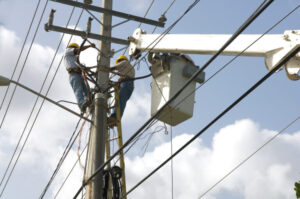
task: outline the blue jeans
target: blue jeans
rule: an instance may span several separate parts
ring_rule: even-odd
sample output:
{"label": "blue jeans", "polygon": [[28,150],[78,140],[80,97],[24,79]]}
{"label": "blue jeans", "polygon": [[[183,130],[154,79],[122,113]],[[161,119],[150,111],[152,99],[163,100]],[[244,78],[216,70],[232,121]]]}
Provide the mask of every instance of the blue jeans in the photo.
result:
{"label": "blue jeans", "polygon": [[[122,116],[127,102],[130,97],[131,96],[134,89],[134,85],[133,81],[126,81],[121,83],[119,88],[120,106],[120,112],[122,118]],[[111,117],[116,118],[116,109],[114,108],[112,112]]]}
{"label": "blue jeans", "polygon": [[82,76],[80,73],[69,73],[69,81],[71,85],[74,92],[75,96],[76,97],[79,108],[81,109],[83,104],[88,100],[88,92]]}

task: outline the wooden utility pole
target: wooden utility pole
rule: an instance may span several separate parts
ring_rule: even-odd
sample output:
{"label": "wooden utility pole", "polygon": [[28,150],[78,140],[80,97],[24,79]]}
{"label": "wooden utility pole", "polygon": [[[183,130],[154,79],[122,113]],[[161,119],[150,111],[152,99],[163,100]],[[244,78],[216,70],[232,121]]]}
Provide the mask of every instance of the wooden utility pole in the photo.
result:
{"label": "wooden utility pole", "polygon": [[[100,92],[105,90],[108,86],[109,78],[110,58],[111,48],[111,41],[99,41],[99,48],[102,53],[98,55],[98,65],[97,82],[100,86],[101,90],[96,93],[94,99],[95,109],[93,117],[94,124],[93,125],[90,136],[90,140],[88,154],[88,158],[87,179],[95,172],[95,170],[99,167],[104,163],[105,145],[106,136],[108,135],[107,128],[107,95]],[[102,199],[103,177],[103,173],[100,173],[88,184],[87,188],[86,199]],[[103,13],[100,20],[103,24],[100,29],[100,35],[111,37],[111,29],[112,15],[107,14]],[[108,9],[112,10],[112,0],[102,0],[102,7]]]}

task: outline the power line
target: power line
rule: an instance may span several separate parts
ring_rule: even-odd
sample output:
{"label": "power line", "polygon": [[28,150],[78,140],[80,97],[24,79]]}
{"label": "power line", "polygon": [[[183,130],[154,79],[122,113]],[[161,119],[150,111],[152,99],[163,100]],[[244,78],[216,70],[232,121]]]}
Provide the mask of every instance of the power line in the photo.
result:
{"label": "power line", "polygon": [[[26,137],[22,147],[17,158],[11,171],[9,175],[7,180],[6,181],[5,186],[2,191],[0,195],[0,198],[3,193],[8,183],[13,171],[23,150],[28,139],[36,121],[43,106],[45,101],[45,99],[43,99],[39,109],[35,118],[32,124],[28,134],[27,133],[27,137]],[[47,96],[49,92],[55,78],[57,74],[59,68],[62,62],[63,59],[63,55],[59,63],[54,75],[46,93],[45,96]],[[83,11],[82,9],[82,11],[76,25],[74,29],[76,29],[77,26],[82,15]],[[72,35],[67,43],[69,44],[72,38]]]}
{"label": "power line", "polygon": [[81,118],[80,118],[76,125],[75,129],[72,134],[66,147],[55,169],[46,186],[42,192],[39,198],[42,199],[45,195],[48,189],[56,176],[64,161],[72,147],[74,143],[80,132],[80,130],[74,138],[74,136],[77,130],[81,120]]}
{"label": "power line", "polygon": [[242,95],[229,106],[214,119],[201,130],[192,138],[187,142],[180,148],[171,156],[168,158],[151,172],[126,193],[125,197],[126,196],[134,190],[150,177],[160,169],[167,163],[177,155],[190,144],[196,139],[210,127],[221,118],[234,107],[240,102],[254,90],[266,80],[279,69],[291,58],[297,54],[300,50],[300,47],[296,49],[286,57],[276,66],[269,72],[256,83]]}
{"label": "power line", "polygon": [[103,23],[91,12],[87,9],[85,9],[92,17],[94,19],[101,25],[103,26]]}
{"label": "power line", "polygon": [[[23,64],[22,68],[18,77],[17,81],[18,83],[21,77],[26,63],[29,55],[31,51],[31,49],[35,39],[40,26],[41,21],[44,15],[46,8],[48,4],[48,0],[47,0],[45,4],[40,18],[35,32],[31,43],[27,54]],[[9,102],[5,112],[3,118],[1,122],[0,127],[1,128],[3,124],[5,119],[10,106],[16,90],[17,86],[16,84],[15,86]]]}
{"label": "power line", "polygon": [[[25,37],[24,41],[22,45],[21,50],[20,52],[17,60],[12,74],[10,79],[12,80],[13,77],[16,71],[18,65],[26,43],[34,20],[38,9],[40,4],[41,0],[39,0],[35,9],[34,14],[32,18],[31,22],[27,31],[27,33]],[[3,105],[9,89],[10,87],[10,85],[8,85],[5,92],[3,99],[0,106],[0,111]],[[1,182],[0,184],[1,186]]]}
{"label": "power line", "polygon": [[[177,107],[183,102],[191,95],[203,86],[210,80],[224,69],[239,57],[248,49],[252,46],[258,41],[265,35],[271,31],[272,30],[289,16],[297,10],[300,6],[299,4],[298,6],[293,9],[287,14],[283,17],[277,22],[273,25],[266,31],[254,41],[242,51],[237,55],[235,56],[225,64],[218,70],[212,75],[203,83],[198,86],[197,87],[197,88],[192,91],[182,99],[176,104],[174,106],[175,109]],[[168,113],[166,113],[161,116],[163,117]]]}
{"label": "power line", "polygon": [[[222,47],[205,65],[195,74],[194,74],[178,92],[159,109],[155,115],[154,115],[131,137],[129,139],[116,153],[112,155],[110,159],[106,161],[103,165],[96,170],[95,174],[91,176],[89,180],[91,179],[99,172],[103,169],[105,165],[130,143],[130,142],[134,140],[143,129],[163,110],[171,101],[175,99],[190,82],[212,62],[229,44],[249,25],[274,1],[272,0],[268,1],[268,2],[265,0],[255,11],[248,19],[232,36]],[[174,24],[169,27],[171,27],[180,21],[179,20],[193,7],[189,7],[187,11],[177,20],[176,20]],[[195,6],[195,2],[190,6]],[[168,28],[170,32],[171,29]],[[161,37],[159,41],[162,39]],[[151,42],[151,44],[149,46],[153,44]],[[75,197],[73,198],[76,198],[76,194]],[[83,186],[85,185],[84,183]]]}
{"label": "power line", "polygon": [[172,7],[176,0],[173,0],[168,7],[163,13],[162,15],[166,15],[166,14],[171,7]]}
{"label": "power line", "polygon": [[[152,1],[148,7],[148,8],[145,13],[144,16],[145,17],[146,17],[152,6],[155,0],[152,0]],[[127,46],[124,51],[123,54],[124,55],[128,49],[130,47],[128,46]],[[116,25],[124,24],[122,23],[128,22],[126,20],[122,22]],[[140,27],[142,23],[140,23],[138,27],[139,28]],[[114,28],[116,26],[115,24]]]}
{"label": "power line", "polygon": [[[176,107],[180,104],[188,97],[193,93],[200,87],[204,85],[208,80],[212,78],[212,77],[210,78],[196,89],[194,90],[188,95],[184,98],[178,103],[174,106]],[[233,60],[239,56],[250,47],[261,38],[262,37],[260,37],[244,50],[239,54],[236,56],[230,61],[226,64],[225,65],[225,66],[232,62]],[[261,9],[264,4],[265,4],[266,0],[255,10],[255,11],[250,18],[258,11],[260,10],[258,9]],[[218,72],[222,70],[225,67],[223,66]],[[161,90],[160,91],[162,96],[163,96]],[[148,46],[150,46],[154,43],[152,43]],[[142,59],[145,57],[141,58]],[[150,69],[149,66],[148,68]],[[157,85],[157,82],[156,83]]]}
{"label": "power line", "polygon": [[292,125],[298,120],[300,119],[300,116],[299,116],[291,122],[282,129],[276,134],[268,140],[256,150],[252,153],[246,158],[242,161],[229,172],[213,185],[198,198],[199,199],[203,198],[204,196],[219,184],[224,180],[236,170],[245,163],[257,153],[262,149],[276,138],[283,132]]}
{"label": "power line", "polygon": [[[149,6],[144,15],[144,19],[146,17],[153,5],[155,1],[156,0],[152,0],[152,1]],[[142,24],[142,22],[141,22],[138,27],[139,28]]]}
{"label": "power line", "polygon": [[[193,75],[180,90],[163,105],[148,121],[141,126],[137,132],[133,134],[123,146],[119,148],[119,150],[110,157],[102,166],[98,168],[94,174],[89,178],[87,182],[84,183],[75,195],[74,198],[78,197],[77,196],[81,191],[84,186],[94,177],[101,171],[102,171],[105,165],[110,161],[122,150],[127,146],[128,146],[130,142],[134,140],[135,138],[151,121],[161,113],[164,108],[176,98],[177,98],[182,91],[202,72],[216,57],[218,57],[225,48],[245,29],[275,0],[271,0],[269,1],[265,0],[260,6],[249,18],[233,35],[221,48],[217,53],[210,58],[208,62]],[[191,4],[187,10],[169,27],[166,31],[149,45],[149,46],[158,41],[159,42],[163,37],[165,35],[187,14],[198,2],[199,4],[199,0]]]}
{"label": "power line", "polygon": [[[56,199],[61,190],[65,184],[69,177],[73,171],[79,160],[78,158],[73,165],[71,169],[65,179],[62,184],[59,188],[54,197],[54,199]],[[87,144],[81,153],[80,156],[80,157],[82,156],[84,152],[87,148]]]}
{"label": "power line", "polygon": [[[300,7],[298,6],[295,8],[286,15],[276,23],[270,28],[266,31],[258,38],[253,42],[246,48],[240,53],[228,62],[209,78],[209,79],[199,86],[193,91],[178,103],[174,106],[176,107],[180,104],[188,97],[194,92],[204,85],[206,83],[213,77],[227,66],[231,63],[238,57],[242,54],[255,43],[259,40],[266,34],[272,30],[274,28],[280,23],[284,20],[297,9]],[[130,148],[135,144],[137,140],[132,144],[132,146],[124,153],[127,153]],[[173,179],[173,176],[172,177]]]}
{"label": "power line", "polygon": [[[152,0],[152,1],[148,7],[148,8],[145,13],[144,16],[145,18],[152,7],[154,3],[155,0]],[[175,2],[177,0],[173,0],[166,10],[163,12],[162,16],[164,16],[172,6]],[[120,49],[115,52],[116,53],[120,51],[124,50],[123,55],[125,54],[128,49],[129,46],[126,46]],[[134,67],[138,64],[140,64],[140,63],[144,58],[145,60],[145,55],[144,57],[137,61],[135,63],[133,67]],[[152,44],[156,41],[154,41],[146,48],[148,49],[151,45]],[[152,33],[156,30],[157,26],[155,26],[154,31],[153,29]],[[119,25],[126,22],[126,19],[125,21],[120,23],[121,24],[116,24]],[[138,27],[138,29],[141,25],[141,22]],[[112,78],[114,77],[113,75]],[[128,72],[130,72],[129,70]]]}
{"label": "power line", "polygon": [[[37,104],[39,97],[38,95],[37,97],[31,111],[24,128],[18,141],[17,146],[16,146],[12,156],[7,167],[1,180],[0,185],[1,186],[6,176],[12,162],[13,158],[14,158],[18,148],[26,130],[30,120],[33,114],[35,108]],[[43,82],[41,87],[39,91],[39,93],[40,95],[43,89],[49,74],[52,67],[57,54],[60,47],[62,41],[64,37],[64,34],[63,34],[60,41],[58,45],[55,53],[52,60]],[[68,26],[69,23],[71,19],[74,12],[75,7],[73,7],[72,11],[69,18],[66,26]]]}
{"label": "power line", "polygon": [[[260,37],[251,44],[246,48],[239,54],[226,64],[218,71],[205,82],[196,89],[193,91],[179,102],[174,106],[176,107],[180,104],[188,97],[194,92],[202,86],[208,81],[215,75],[223,69],[224,69],[224,67],[228,65],[235,59],[239,56],[250,47],[260,39],[263,35]],[[136,139],[133,143],[125,152],[126,154],[140,138],[141,136],[138,137]],[[254,13],[258,11],[263,6],[266,1],[264,1],[256,10]],[[273,28],[290,14],[292,13],[290,13],[285,17],[272,27]],[[141,133],[141,135],[148,129],[150,128],[149,126],[146,130]],[[270,28],[267,32],[271,30]],[[154,123],[155,123],[158,121],[156,120]],[[295,11],[294,9],[292,12]],[[153,125],[152,123],[151,126]],[[161,94],[162,96],[162,93]]]}

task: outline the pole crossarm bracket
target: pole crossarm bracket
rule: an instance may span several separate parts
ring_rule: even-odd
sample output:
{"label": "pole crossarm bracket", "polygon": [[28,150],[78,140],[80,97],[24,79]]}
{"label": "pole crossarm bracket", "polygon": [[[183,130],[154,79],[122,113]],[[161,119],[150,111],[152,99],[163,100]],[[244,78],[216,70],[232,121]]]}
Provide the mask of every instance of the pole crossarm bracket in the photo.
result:
{"label": "pole crossarm bracket", "polygon": [[87,33],[86,31],[82,31],[56,26],[46,23],[44,28],[45,28],[46,31],[50,31],[50,30],[58,32],[60,32],[73,35],[79,36],[83,38],[88,38],[105,41],[109,41],[118,44],[125,45],[129,45],[129,41],[117,38],[104,36],[95,34],[93,33]]}
{"label": "pole crossarm bracket", "polygon": [[160,27],[164,27],[165,23],[163,22],[153,20],[137,16],[131,15],[129,14],[116,11],[95,6],[79,2],[76,2],[72,0],[50,0],[52,1],[64,4],[81,8],[101,13],[112,15],[127,19],[137,21],[143,23]]}

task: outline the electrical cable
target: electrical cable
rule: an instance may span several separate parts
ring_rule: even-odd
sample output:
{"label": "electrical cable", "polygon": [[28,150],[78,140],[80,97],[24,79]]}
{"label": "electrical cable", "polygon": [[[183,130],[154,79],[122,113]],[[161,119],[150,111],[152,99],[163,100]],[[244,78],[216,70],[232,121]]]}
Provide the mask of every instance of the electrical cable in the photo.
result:
{"label": "electrical cable", "polygon": [[[166,134],[168,133],[165,125],[163,126],[157,126],[154,131],[149,134],[148,133],[148,138],[145,145],[141,148],[143,151],[143,155],[141,156],[144,156],[146,152],[152,138],[154,134],[158,133],[162,131],[165,131],[165,135]],[[144,138],[140,138],[139,140],[143,139]]]}
{"label": "electrical cable", "polygon": [[129,22],[130,20],[131,19],[128,19],[124,20],[114,25],[112,25],[112,28],[114,28],[125,23]]}
{"label": "electrical cable", "polygon": [[[273,25],[266,31],[254,41],[242,51],[237,55],[235,56],[225,64],[218,70],[206,80],[195,89],[192,91],[178,102],[178,103],[174,105],[174,108],[178,107],[178,106],[195,92],[203,86],[210,80],[224,69],[230,64],[243,54],[244,52],[252,46],[258,41],[265,35],[275,28],[278,25],[294,12],[300,7],[300,5],[299,5],[293,9],[287,14],[283,17],[277,22]],[[161,116],[162,117],[163,117],[167,114],[166,113]]]}
{"label": "electrical cable", "polygon": [[[19,81],[23,73],[24,68],[28,58],[31,51],[32,46],[34,42],[38,31],[40,26],[41,21],[43,17],[48,4],[48,1],[50,0],[46,0],[46,2],[45,4],[40,18],[35,32],[32,40],[30,45],[25,59],[19,75],[16,82],[20,83],[19,82]],[[5,120],[6,116],[11,104],[13,98],[17,87],[17,85],[15,85],[13,92],[9,101],[8,105],[6,109],[0,125],[0,130]],[[1,197],[1,193],[0,195]]]}
{"label": "electrical cable", "polygon": [[65,100],[60,100],[56,102],[59,103],[67,103],[75,105],[78,105],[78,103]]}
{"label": "electrical cable", "polygon": [[[81,120],[81,118],[80,118],[70,139],[62,155],[62,156],[59,161],[56,168],[53,173],[45,188],[44,189],[39,198],[40,199],[44,198],[44,197],[46,193],[53,181],[62,165],[67,156],[68,155],[76,140],[78,138],[80,139],[81,134],[83,129],[83,127],[85,124],[86,120],[84,120],[81,126],[79,131],[78,132],[74,138],[74,136],[78,128],[79,124]],[[80,154],[78,154],[78,161],[80,165],[80,158],[83,152]],[[86,116],[89,117],[89,116],[90,115]]]}
{"label": "electrical cable", "polygon": [[80,154],[81,140],[81,139],[83,128],[85,124],[86,120],[85,120],[82,125],[78,133],[79,134],[78,139],[78,143],[77,154],[80,168],[81,167],[84,171],[85,169],[85,168],[81,162],[80,156],[81,158]]}
{"label": "electrical cable", "polygon": [[[38,9],[40,4],[41,0],[39,0],[35,9],[34,14],[32,18],[31,22],[27,31],[24,41],[22,45],[21,50],[18,57],[12,74],[10,78],[10,80],[12,80],[16,71],[18,65],[26,43],[30,32],[36,15]],[[0,106],[0,111],[3,105],[9,89],[10,87],[10,85],[8,85],[5,92],[3,99]],[[0,185],[1,187],[1,183]]]}
{"label": "electrical cable", "polygon": [[[208,79],[202,84],[198,86],[195,90],[191,92],[174,106],[174,108],[178,107],[178,105],[179,105],[187,98],[197,90],[205,84],[217,74],[227,66],[231,63],[238,57],[255,43],[259,40],[266,34],[269,32],[290,15],[300,7],[300,5],[298,6],[292,10],[286,15],[282,18],[270,28],[266,31],[258,38],[247,47],[240,53],[224,65],[215,73]],[[131,145],[125,152],[124,154],[126,154],[132,147]],[[135,141],[133,144],[134,144],[137,142]],[[158,120],[155,121],[155,122],[156,123]],[[164,116],[165,115],[161,116],[164,117]]]}
{"label": "electrical cable", "polygon": [[72,134],[66,147],[55,169],[47,184],[39,197],[39,199],[42,199],[45,195],[52,182],[57,174],[63,163],[68,154],[80,132],[80,130],[77,134],[75,138],[74,137],[75,134],[77,130],[81,120],[81,118],[80,118],[75,127],[75,129]]}
{"label": "electrical cable", "polygon": [[101,25],[103,26],[103,23],[91,12],[87,9],[84,10],[87,11],[92,17],[94,19]]}
{"label": "electrical cable", "polygon": [[126,46],[124,47],[123,47],[120,49],[114,52],[114,54],[115,54],[125,49],[126,48],[128,47]]}
{"label": "electrical cable", "polygon": [[171,7],[172,7],[176,0],[173,0],[169,6],[164,12],[162,15],[166,15],[166,14]]}
{"label": "electrical cable", "polygon": [[[228,62],[224,65],[216,72],[203,83],[199,85],[196,89],[191,92],[176,104],[175,103],[174,108],[178,107],[181,103],[187,99],[192,94],[203,86],[216,75],[224,69],[237,58],[242,55],[245,51],[253,45],[265,35],[273,29],[290,15],[297,10],[300,6],[300,5],[293,9],[287,14],[272,26],[259,37],[248,46],[240,53],[234,57]],[[138,140],[135,140],[132,144],[124,153],[125,154],[130,150],[137,141],[141,139],[142,138],[138,138]],[[159,121],[157,120],[151,125],[153,125]],[[163,118],[166,113],[162,115]]]}
{"label": "electrical cable", "polygon": [[[268,30],[261,36],[246,48],[240,53],[231,60],[220,69],[206,81],[185,97],[175,105],[175,108],[184,101],[184,100],[201,87],[206,83],[214,76],[228,65],[239,56],[250,47],[260,39],[268,32],[270,31],[282,21],[293,12],[300,6],[298,6],[294,9],[278,22],[272,27]],[[136,139],[133,144],[126,150],[124,154],[126,154],[140,138]],[[262,3],[258,8],[258,9],[262,7]],[[154,124],[158,121],[157,119]],[[142,134],[144,133],[143,131]]]}
{"label": "electrical cable", "polygon": [[246,158],[237,165],[229,172],[219,180],[207,190],[202,194],[201,195],[198,199],[200,199],[202,198],[209,192],[213,189],[230,175],[245,163],[257,153],[262,149],[276,138],[283,132],[296,122],[296,121],[300,119],[300,116],[299,116],[291,122],[282,129],[276,134],[273,136],[262,145],[256,150],[252,153]]}
{"label": "electrical cable", "polygon": [[[152,0],[152,1],[148,7],[144,15],[144,19],[145,18],[153,5],[153,4],[155,0]],[[126,51],[127,51],[129,46],[126,46],[124,51],[122,55],[125,55]],[[139,28],[141,26],[142,22],[141,22],[138,27]],[[127,21],[123,22],[124,23]]]}
{"label": "electrical cable", "polygon": [[[18,148],[19,148],[19,146],[26,130],[30,120],[33,114],[35,108],[37,104],[39,97],[40,96],[37,96],[34,104],[31,111],[29,116],[28,117],[27,121],[16,146],[14,151],[12,155],[8,165],[7,166],[3,176],[1,180],[0,185],[1,186],[4,180],[11,165],[13,158],[14,158]],[[39,91],[39,93],[40,95],[44,87],[49,74],[52,67],[57,54],[60,46],[64,36],[63,34],[56,50],[50,65],[43,82],[41,87]],[[67,27],[69,23],[73,14],[75,8],[73,8],[67,23]]]}
{"label": "electrical cable", "polygon": [[184,149],[201,135],[216,122],[221,118],[234,107],[246,97],[259,86],[286,63],[291,58],[297,54],[300,50],[300,47],[298,47],[295,49],[275,66],[272,70],[265,75],[250,88],[245,92],[237,99],[223,111],[217,116],[208,124],[203,128],[194,136],[187,142],[181,147],[171,156],[168,158],[145,177],[128,191],[125,196],[126,196],[134,190],[150,177],[160,169],[173,158],[180,153]]}
{"label": "electrical cable", "polygon": [[[260,7],[261,7],[261,6],[260,5]],[[151,43],[151,45],[152,45],[152,44]],[[223,47],[223,49],[224,49],[224,48]],[[206,65],[207,65],[207,64],[206,63]],[[178,93],[177,92],[177,94],[178,94]],[[174,96],[173,95],[173,97],[174,97]],[[161,107],[161,109],[162,109],[162,108]],[[148,119],[148,121],[149,121],[149,120]],[[133,137],[133,136],[132,135],[132,137]]]}
{"label": "electrical cable", "polygon": [[[99,172],[103,169],[106,164],[111,160],[124,148],[139,134],[142,130],[143,129],[154,119],[155,115],[149,119],[131,138],[112,156],[100,167],[97,169],[95,173],[91,176],[90,177],[88,181],[83,183],[83,184],[75,195],[74,198],[76,198],[83,188],[88,182],[90,180]],[[184,16],[198,3],[199,3],[200,0],[197,0],[189,6],[189,7],[173,24],[164,32],[165,34],[169,32],[183,17]],[[190,82],[193,80],[191,79],[197,77],[195,76],[190,78],[191,80]],[[158,40],[156,39],[156,40],[152,42],[156,42]],[[178,94],[179,95],[181,91],[179,91]],[[164,107],[164,106],[160,109],[162,110]],[[229,42],[227,45],[228,45],[231,43]],[[165,104],[165,105],[166,106],[168,103]],[[160,113],[159,111],[156,113]],[[161,40],[161,39],[158,41],[158,42]],[[153,43],[149,44],[152,45],[152,44]],[[201,72],[200,70],[199,74]],[[177,97],[176,94],[175,97]],[[174,99],[169,100],[170,101]],[[223,50],[222,48],[221,51]],[[185,88],[184,86],[183,89]],[[158,38],[159,40],[159,37]]]}
{"label": "electrical cable", "polygon": [[[265,1],[261,4],[260,5],[255,11],[250,18],[261,8],[263,8],[261,7],[265,4],[266,0],[263,0]],[[184,101],[187,97],[183,99],[178,103],[179,104]],[[193,91],[187,96],[189,96],[195,91]],[[161,93],[162,97],[163,95],[160,89],[159,89]],[[152,43],[148,46],[150,46],[154,43]],[[142,58],[141,58],[142,60],[145,56]],[[251,46],[250,44],[249,48]],[[245,51],[247,49],[246,47]],[[155,82],[156,84],[158,83],[156,82]],[[150,69],[149,66],[148,68]],[[200,85],[201,86],[204,84]]]}
{"label": "electrical cable", "polygon": [[[102,56],[108,58],[109,58],[111,57],[102,52],[99,48],[95,47],[93,48],[96,49],[101,55]],[[93,44],[90,40],[86,39],[86,40],[89,44]]]}
{"label": "electrical cable", "polygon": [[[71,169],[68,174],[64,180],[62,184],[59,188],[55,195],[54,194],[54,199],[56,199],[61,190],[70,176],[78,162],[78,158],[73,165]],[[87,144],[84,149],[81,153],[80,156],[82,156],[82,155],[87,148]]]}
{"label": "electrical cable", "polygon": [[[0,195],[0,198],[3,193],[8,183],[13,171],[23,150],[31,132],[37,119],[40,112],[44,104],[45,100],[46,99],[43,99],[39,109],[33,122],[29,131],[29,132],[26,137],[22,147],[17,158],[11,171],[7,180],[6,181],[5,186],[2,191]],[[54,75],[46,93],[45,96],[47,96],[49,92],[55,78],[57,74],[59,68],[62,62],[63,58],[63,55],[59,63]],[[74,29],[76,29],[77,26],[82,15],[83,11],[82,9],[80,16]],[[69,44],[72,38],[72,35],[67,43]]]}
{"label": "electrical cable", "polygon": [[[71,169],[68,174],[64,180],[62,184],[59,188],[54,197],[54,199],[56,199],[59,193],[65,184],[69,177],[73,171],[75,167],[78,162],[78,158],[73,165]],[[84,146],[84,148],[80,155],[80,157],[82,156],[84,152],[87,148],[88,144]]]}
{"label": "electrical cable", "polygon": [[[198,70],[185,84],[182,88],[161,107],[148,121],[141,126],[137,132],[133,134],[123,146],[119,148],[119,150],[108,159],[103,165],[96,169],[95,173],[91,175],[87,182],[84,182],[83,184],[75,195],[74,198],[75,199],[81,191],[86,184],[101,171],[102,171],[105,165],[110,161],[133,140],[151,121],[160,114],[165,107],[176,98],[179,96],[179,95],[193,80],[196,77],[211,63],[215,60],[228,45],[242,32],[275,0],[268,0],[270,1],[265,0],[260,6],[245,22],[232,36],[220,49],[217,53],[212,56],[203,66],[203,67]],[[158,41],[159,42],[163,37],[166,34],[192,9],[200,0],[195,0],[189,7],[164,33],[162,36],[157,38],[154,42]]]}
{"label": "electrical cable", "polygon": [[[149,6],[144,15],[144,19],[146,17],[153,5],[155,0],[152,0],[152,1]],[[138,27],[138,28],[141,27],[142,23],[143,22],[141,22]]]}
{"label": "electrical cable", "polygon": [[[226,48],[226,45],[228,44],[229,45],[230,40],[236,38],[239,33],[240,32],[244,29],[259,15],[260,15],[261,12],[273,2],[271,1],[269,1],[269,2],[265,4],[266,1],[265,1],[258,7],[262,9],[257,9],[243,25],[243,26],[240,27],[237,32],[233,35],[231,39],[229,39],[227,43],[227,44],[226,43],[224,47],[219,50],[221,50]],[[212,58],[210,62],[209,60],[202,68],[202,69],[205,68],[205,66],[208,66],[208,62],[209,64],[212,60]],[[176,97],[176,93],[173,97],[175,98]],[[217,53],[214,55],[218,55],[218,53]],[[163,106],[160,110],[164,108]],[[132,137],[136,135],[135,133]],[[261,5],[266,4],[263,6]],[[219,51],[220,54],[221,51]],[[201,69],[199,70],[200,72],[201,70]],[[170,98],[169,102],[171,100]],[[130,140],[131,139],[127,140],[130,141]],[[125,144],[127,143],[123,144],[126,146]]]}

